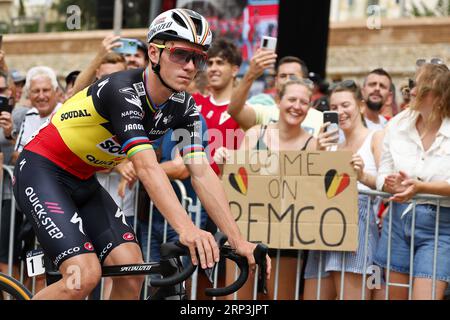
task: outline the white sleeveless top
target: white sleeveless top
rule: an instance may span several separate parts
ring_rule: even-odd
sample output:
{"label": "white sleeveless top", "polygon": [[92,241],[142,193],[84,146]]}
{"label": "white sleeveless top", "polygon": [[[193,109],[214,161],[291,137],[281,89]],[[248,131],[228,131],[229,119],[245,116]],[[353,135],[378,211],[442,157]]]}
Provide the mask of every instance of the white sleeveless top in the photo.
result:
{"label": "white sleeveless top", "polygon": [[[360,155],[364,162],[364,171],[375,177],[377,176],[377,169],[374,156],[371,149],[371,144],[373,136],[376,131],[377,130],[371,130],[364,141],[362,145],[356,153]],[[358,181],[357,186],[358,190],[371,190],[370,188],[363,184]]]}

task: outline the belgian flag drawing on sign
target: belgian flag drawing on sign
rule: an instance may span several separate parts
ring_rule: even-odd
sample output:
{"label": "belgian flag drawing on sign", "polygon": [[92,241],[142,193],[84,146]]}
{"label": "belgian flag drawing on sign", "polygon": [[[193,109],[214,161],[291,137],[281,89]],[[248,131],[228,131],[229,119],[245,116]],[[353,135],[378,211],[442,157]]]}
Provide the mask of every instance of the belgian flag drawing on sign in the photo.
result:
{"label": "belgian flag drawing on sign", "polygon": [[247,173],[244,167],[240,167],[238,171],[238,174],[230,173],[229,177],[229,181],[231,185],[235,190],[244,195],[248,194],[247,193],[248,185],[248,178]]}
{"label": "belgian flag drawing on sign", "polygon": [[330,199],[336,196],[346,189],[349,185],[350,183],[350,179],[349,175],[345,173],[340,175],[338,174],[336,170],[332,169],[325,174],[325,191],[328,199]]}

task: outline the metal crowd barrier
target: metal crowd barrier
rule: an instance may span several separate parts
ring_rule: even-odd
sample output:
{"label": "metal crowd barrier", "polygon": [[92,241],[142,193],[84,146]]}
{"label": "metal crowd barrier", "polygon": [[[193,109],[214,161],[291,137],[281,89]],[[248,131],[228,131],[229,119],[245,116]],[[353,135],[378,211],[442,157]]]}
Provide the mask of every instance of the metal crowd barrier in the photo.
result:
{"label": "metal crowd barrier", "polygon": [[[201,218],[201,205],[197,198],[197,203],[193,204],[193,199],[187,196],[186,188],[180,180],[172,180],[178,189],[180,194],[180,200],[182,207],[186,209],[187,212],[195,213],[195,222],[197,226],[200,226]],[[153,212],[154,206],[151,200],[148,215],[148,223],[141,232],[145,232],[147,234],[146,249],[144,253],[144,261],[147,263],[151,261],[151,246],[152,230]],[[126,190],[133,194],[134,200],[134,225],[133,225],[135,233],[138,234],[138,199],[139,181],[137,181],[131,190]],[[198,273],[197,271],[192,275],[191,299],[196,299]],[[110,193],[115,192],[110,186],[110,181],[117,173],[113,172],[106,175],[106,181],[104,184],[105,189],[109,191]],[[167,241],[168,223],[165,219],[164,221],[163,238],[163,243]],[[148,296],[148,292],[150,276],[146,276],[144,288],[144,297]],[[104,279],[102,279],[100,292],[100,297],[103,298],[104,288]],[[124,198],[120,198],[119,206],[124,209]]]}
{"label": "metal crowd barrier", "polygon": [[[8,258],[8,275],[12,277],[13,269],[13,255],[14,241],[15,219],[16,219],[15,212],[15,201],[12,201],[10,213],[9,239]],[[3,206],[4,187],[5,177],[7,174],[10,178],[10,181],[12,181],[13,173],[13,167],[3,165],[3,177],[1,185],[0,199],[2,204],[0,211],[0,233],[1,231],[1,225],[3,218],[2,212]],[[13,199],[12,193],[11,189],[11,196]]]}
{"label": "metal crowd barrier", "polygon": [[[434,241],[432,292],[432,299],[436,299],[436,272],[439,225],[440,204],[443,199],[448,200],[450,197],[445,197],[430,195],[424,195],[420,194],[415,196],[412,200],[413,205],[412,214],[410,258],[410,275],[408,284],[391,283],[391,272],[389,267],[385,271],[385,299],[389,300],[389,287],[403,287],[408,288],[408,298],[412,299],[414,241],[416,206],[417,201],[424,200],[428,200],[435,201],[437,208]],[[201,218],[201,204],[198,198],[194,200],[188,197],[184,186],[181,181],[175,180],[175,183],[181,194],[181,205],[189,212],[194,212],[196,224],[199,227]],[[15,214],[16,204],[12,198],[9,240],[8,265],[8,274],[12,276],[13,270],[13,258]],[[304,280],[301,276],[305,261],[304,257],[306,252],[302,250],[297,250],[297,256],[295,289],[295,293],[293,299],[297,300],[301,299],[301,295],[300,288]],[[281,251],[276,249],[276,257],[272,258],[274,265],[271,277],[274,277],[273,299],[277,300],[279,295],[280,265]],[[150,201],[149,217],[148,226],[147,249],[144,253],[145,261],[150,262],[153,209],[153,203]],[[366,229],[364,240],[364,263],[363,270],[367,270],[372,266],[367,266],[367,260],[369,237],[369,228],[371,219],[376,219],[376,216],[369,214],[366,224]],[[377,197],[385,199],[392,195],[386,193],[375,191],[360,191],[359,194],[369,196],[368,209],[372,207],[374,199]],[[130,192],[134,192],[134,229],[137,230],[138,224],[138,200],[137,193],[139,186],[138,181]],[[196,270],[192,278],[191,284],[190,299],[197,300],[198,274]],[[340,287],[337,297],[339,299],[343,299],[344,291],[345,268],[346,262],[343,254]],[[321,296],[321,286],[322,254],[319,254],[319,274],[317,280],[317,285],[316,298],[319,300]],[[366,300],[366,285],[368,274],[363,272],[361,298]],[[255,301],[258,297],[257,292],[257,273],[255,273],[254,283],[252,297]],[[12,180],[13,172],[13,167],[4,165],[4,175],[8,175]],[[389,237],[388,244],[387,265],[390,266],[391,262],[391,237]],[[392,232],[392,207],[390,204],[388,212],[390,218],[388,227],[390,235]],[[20,282],[24,280],[24,261],[20,262]],[[215,268],[214,280],[213,287],[217,287],[218,275],[218,270]],[[0,200],[3,201],[4,182],[4,178],[0,188]],[[164,225],[164,241],[166,240],[167,232],[167,220]],[[1,231],[2,215],[4,214],[0,208],[0,233]],[[103,281],[102,281],[100,293],[100,297],[103,297]],[[109,180],[115,173],[108,176],[106,189],[108,189]],[[233,295],[233,299],[238,299],[239,291]],[[148,285],[145,285],[145,296],[147,296]],[[123,208],[123,199],[119,205]],[[239,273],[236,267],[236,278]],[[370,214],[373,211],[367,210]],[[147,284],[149,279],[145,279]]]}
{"label": "metal crowd barrier", "polygon": [[[440,204],[442,200],[448,200],[450,197],[445,197],[434,195],[419,194],[412,198],[412,214],[411,235],[409,284],[394,283],[390,281],[391,269],[391,261],[392,257],[391,253],[392,241],[392,201],[388,201],[388,209],[389,219],[388,230],[387,265],[387,269],[382,269],[385,273],[385,282],[381,289],[384,290],[385,300],[389,300],[389,287],[403,287],[408,288],[408,299],[411,300],[413,287],[414,248],[415,222],[417,201],[426,200],[435,201],[437,209],[435,224],[434,242],[433,265],[432,288],[432,299],[435,300],[436,296],[436,280],[437,258],[439,227]],[[366,300],[367,269],[372,266],[367,266],[368,243],[370,219],[375,219],[376,217],[369,214],[369,216],[366,222],[366,227],[364,241],[364,263],[363,270],[366,270],[362,278],[362,289],[361,294],[362,300]],[[390,194],[371,190],[369,191],[360,191],[359,194],[369,196],[368,207],[369,213],[375,197],[386,199],[392,196]],[[345,255],[343,255],[341,277],[341,286],[339,292],[339,299],[343,299],[344,290],[345,264]],[[322,254],[320,254],[319,263],[319,272],[316,298],[319,300],[321,295],[321,272]]]}
{"label": "metal crowd barrier", "polygon": [[[391,251],[392,241],[391,242],[392,226],[392,201],[388,201],[389,227],[389,234],[387,258],[387,264],[388,268],[385,270],[385,285],[379,289],[384,290],[385,299],[389,300],[389,287],[408,287],[408,299],[412,299],[414,244],[415,220],[416,211],[415,210],[417,201],[424,200],[435,201],[437,208],[434,239],[433,269],[432,286],[432,299],[435,300],[436,296],[436,281],[437,255],[439,228],[439,224],[440,204],[442,200],[449,200],[450,197],[446,197],[431,195],[418,194],[412,200],[413,207],[412,212],[411,238],[410,257],[410,268],[409,281],[408,285],[390,282]],[[358,195],[363,195],[368,196],[368,218],[366,221],[364,240],[364,257],[363,270],[366,270],[362,277],[361,299],[366,300],[367,277],[369,272],[368,269],[374,266],[367,266],[367,261],[369,238],[369,227],[372,220],[377,218],[371,209],[374,201],[376,197],[384,199],[391,197],[391,194],[371,190],[369,191],[360,191]],[[297,250],[297,259],[295,289],[295,294],[294,299],[299,301],[301,282],[305,280],[300,277],[305,264],[304,257],[306,252],[302,250]],[[276,250],[276,257],[272,259],[275,265],[271,276],[274,277],[273,299],[277,301],[279,293],[280,262],[281,254],[281,250]],[[336,298],[343,301],[344,295],[345,265],[346,267],[345,255],[343,255],[341,260],[342,266],[340,273],[340,287]],[[316,292],[316,299],[320,300],[321,295],[322,269],[323,257],[320,251]],[[257,278],[255,273],[253,299],[257,301]],[[238,293],[234,293],[234,299],[237,299]],[[381,273],[382,278],[384,273]]]}

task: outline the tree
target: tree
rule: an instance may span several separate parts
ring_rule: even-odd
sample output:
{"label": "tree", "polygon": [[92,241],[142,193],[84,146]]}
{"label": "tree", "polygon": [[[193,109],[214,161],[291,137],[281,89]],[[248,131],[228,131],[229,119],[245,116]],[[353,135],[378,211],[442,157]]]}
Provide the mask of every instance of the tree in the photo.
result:
{"label": "tree", "polygon": [[19,5],[19,17],[23,17],[26,16],[25,7],[23,3],[23,0],[20,0]]}
{"label": "tree", "polygon": [[[450,1],[439,0],[437,4],[437,7],[442,14],[445,15],[450,16]],[[445,5],[447,5],[447,8],[445,8]]]}
{"label": "tree", "polygon": [[424,17],[435,16],[435,12],[431,9],[422,1],[420,1],[420,5],[416,5],[413,1],[412,4],[412,8],[411,12],[412,16],[419,17]]}
{"label": "tree", "polygon": [[[417,17],[430,17],[440,15],[450,15],[450,1],[439,0],[436,5],[437,6],[433,9],[429,8],[423,1],[420,1],[420,5],[416,5],[413,1],[412,4],[411,15]],[[447,5],[447,8],[444,7]]]}

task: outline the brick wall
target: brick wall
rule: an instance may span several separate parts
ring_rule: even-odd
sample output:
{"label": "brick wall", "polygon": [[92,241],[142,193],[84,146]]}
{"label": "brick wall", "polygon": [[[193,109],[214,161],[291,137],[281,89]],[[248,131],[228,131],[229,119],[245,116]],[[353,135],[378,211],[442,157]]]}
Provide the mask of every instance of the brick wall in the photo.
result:
{"label": "brick wall", "polygon": [[382,21],[380,30],[369,30],[364,21],[349,23],[332,24],[330,28],[327,68],[328,77],[333,78],[341,77],[345,78],[352,77],[358,79],[362,79],[367,71],[378,67],[382,67],[389,71],[395,80],[400,81],[414,73],[416,58],[423,58],[439,57],[450,63],[450,18],[418,18],[416,19]]}

